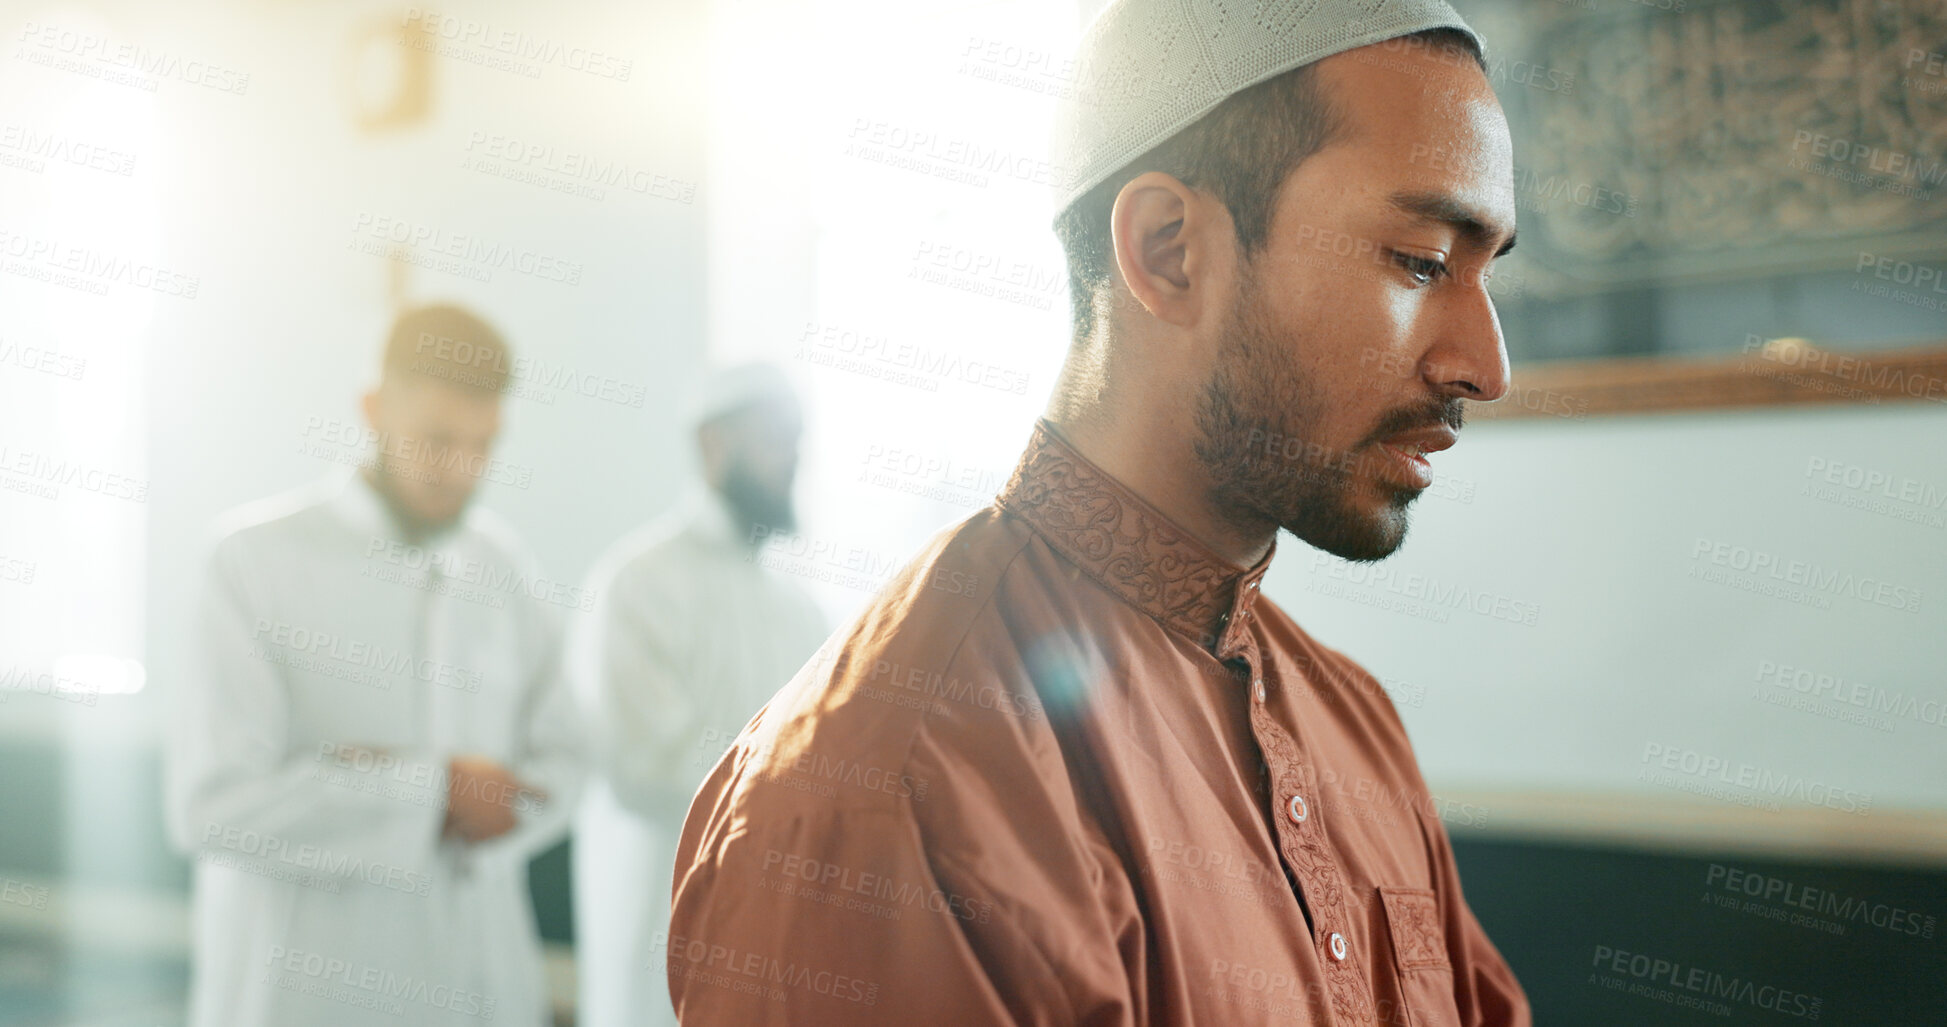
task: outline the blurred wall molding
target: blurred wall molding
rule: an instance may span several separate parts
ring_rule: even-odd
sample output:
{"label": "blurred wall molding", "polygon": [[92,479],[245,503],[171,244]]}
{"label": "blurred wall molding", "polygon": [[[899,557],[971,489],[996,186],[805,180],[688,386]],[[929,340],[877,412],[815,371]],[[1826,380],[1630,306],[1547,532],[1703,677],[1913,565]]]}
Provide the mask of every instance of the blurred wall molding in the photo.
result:
{"label": "blurred wall molding", "polygon": [[1800,338],[1761,340],[1752,337],[1736,356],[1689,359],[1649,356],[1541,362],[1516,367],[1510,393],[1498,401],[1478,405],[1471,413],[1488,420],[1539,419],[1582,419],[1588,416],[1786,405],[1846,403],[1872,405],[1906,402],[1947,403],[1947,341],[1917,348],[1853,352],[1822,349]]}
{"label": "blurred wall molding", "polygon": [[1446,809],[1476,809],[1471,827],[1465,820],[1449,820],[1448,833],[1457,837],[1576,843],[1653,852],[1768,857],[1806,861],[1937,869],[1947,867],[1947,812],[1873,809],[1861,815],[1820,808],[1770,810],[1699,798],[1536,790],[1443,790],[1438,794]]}

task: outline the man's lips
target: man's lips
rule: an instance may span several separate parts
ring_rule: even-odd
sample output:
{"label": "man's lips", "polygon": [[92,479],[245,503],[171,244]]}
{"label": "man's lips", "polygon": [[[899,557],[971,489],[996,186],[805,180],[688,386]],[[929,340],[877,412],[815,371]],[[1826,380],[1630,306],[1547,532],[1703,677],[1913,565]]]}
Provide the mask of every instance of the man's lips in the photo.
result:
{"label": "man's lips", "polygon": [[1455,432],[1444,425],[1436,425],[1412,431],[1396,434],[1379,440],[1380,450],[1389,457],[1384,463],[1415,488],[1423,489],[1433,485],[1430,463],[1425,458],[1427,454],[1442,451],[1453,446],[1457,440]]}
{"label": "man's lips", "polygon": [[1418,456],[1445,450],[1452,447],[1457,442],[1457,435],[1452,429],[1444,425],[1435,425],[1416,430],[1392,435],[1380,440],[1381,444]]}

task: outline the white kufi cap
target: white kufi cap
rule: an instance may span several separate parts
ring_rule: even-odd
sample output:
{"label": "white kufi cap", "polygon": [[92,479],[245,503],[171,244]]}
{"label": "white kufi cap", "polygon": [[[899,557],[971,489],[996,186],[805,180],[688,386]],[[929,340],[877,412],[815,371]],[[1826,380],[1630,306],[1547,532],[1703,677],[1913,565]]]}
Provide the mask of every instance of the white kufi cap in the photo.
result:
{"label": "white kufi cap", "polygon": [[1344,51],[1429,29],[1448,27],[1467,33],[1485,54],[1485,43],[1444,0],[1117,0],[1113,0],[1085,31],[1075,59],[1076,85],[1057,112],[1051,156],[1058,212],[1124,166],[1196,121],[1231,95],[1289,70]]}
{"label": "white kufi cap", "polygon": [[782,369],[768,362],[754,362],[733,366],[716,368],[707,373],[699,388],[692,394],[688,408],[689,422],[694,425],[700,425],[724,415],[760,405],[798,405],[796,390]]}

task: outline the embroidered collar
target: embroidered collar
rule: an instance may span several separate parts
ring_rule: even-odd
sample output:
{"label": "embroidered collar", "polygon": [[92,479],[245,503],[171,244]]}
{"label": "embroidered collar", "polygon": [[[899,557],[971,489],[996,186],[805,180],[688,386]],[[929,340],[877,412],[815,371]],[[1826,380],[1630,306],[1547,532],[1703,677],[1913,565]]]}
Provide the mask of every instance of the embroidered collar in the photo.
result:
{"label": "embroidered collar", "polygon": [[997,497],[995,504],[1024,518],[1051,546],[1102,585],[1173,630],[1190,637],[1225,660],[1255,649],[1245,625],[1277,544],[1253,567],[1245,571],[1222,559],[1156,509],[1073,449],[1045,419],[1038,421],[1013,475]]}

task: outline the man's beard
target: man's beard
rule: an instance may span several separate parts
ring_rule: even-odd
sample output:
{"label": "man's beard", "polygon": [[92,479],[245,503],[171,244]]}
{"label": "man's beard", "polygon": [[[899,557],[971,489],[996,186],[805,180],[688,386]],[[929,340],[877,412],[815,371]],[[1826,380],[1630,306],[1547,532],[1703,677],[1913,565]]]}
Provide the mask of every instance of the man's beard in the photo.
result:
{"label": "man's beard", "polygon": [[[1407,532],[1406,510],[1420,492],[1378,481],[1389,497],[1378,512],[1366,513],[1353,500],[1365,486],[1379,458],[1362,445],[1350,451],[1333,450],[1317,440],[1317,427],[1328,413],[1330,389],[1357,388],[1357,383],[1307,380],[1296,365],[1297,349],[1276,333],[1260,304],[1255,277],[1247,264],[1239,295],[1229,314],[1216,367],[1201,396],[1196,417],[1199,436],[1194,449],[1212,478],[1215,507],[1244,521],[1271,521],[1310,545],[1349,561],[1377,561],[1398,550]],[[1388,418],[1377,438],[1428,424],[1436,416],[1424,410]]]}
{"label": "man's beard", "polygon": [[791,532],[796,526],[793,502],[788,488],[780,492],[769,487],[740,462],[732,462],[726,469],[720,492],[732,512],[737,518],[747,537],[754,537],[750,530],[760,526],[771,532]]}
{"label": "man's beard", "polygon": [[417,543],[442,535],[456,526],[464,515],[467,504],[463,502],[453,514],[439,518],[428,518],[413,510],[399,494],[397,479],[387,463],[384,454],[380,452],[368,469],[367,479],[379,495],[403,537],[402,541]]}

